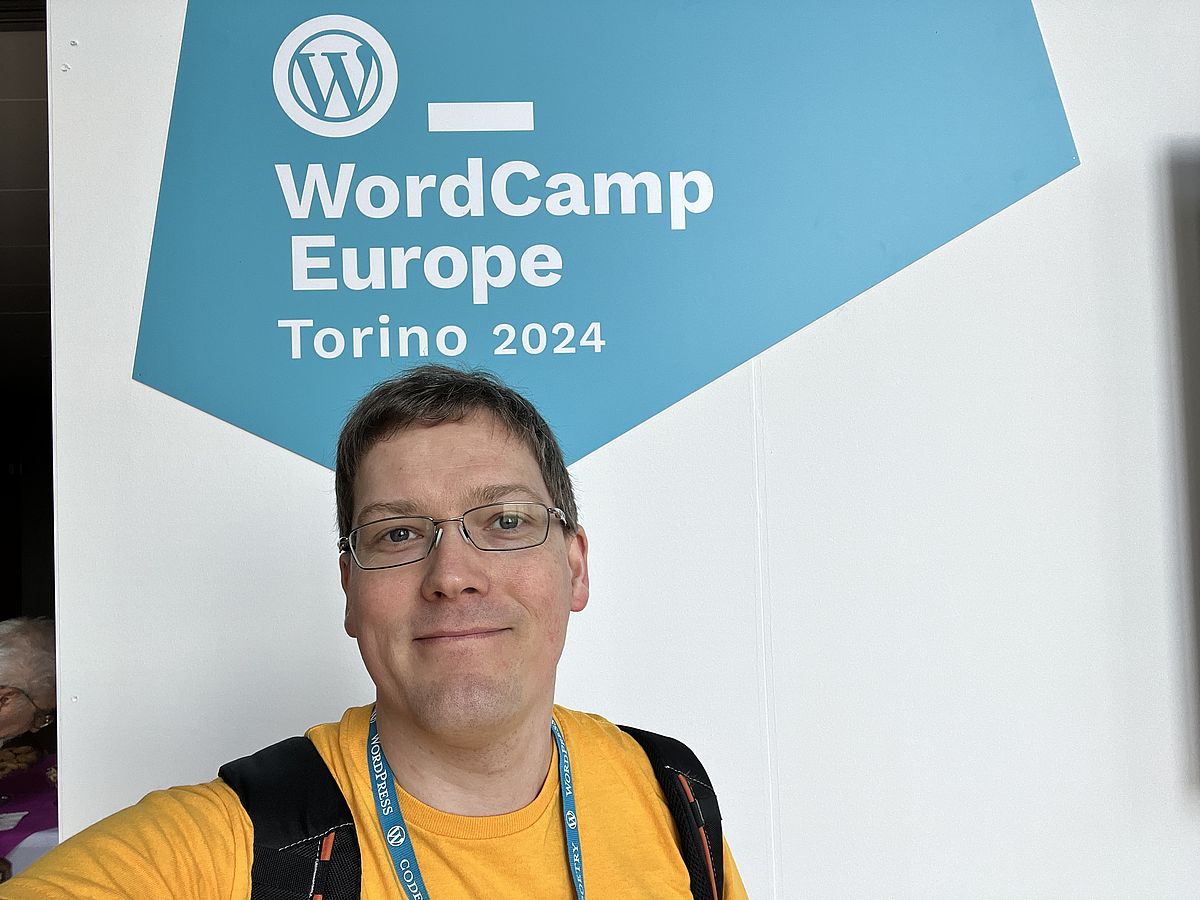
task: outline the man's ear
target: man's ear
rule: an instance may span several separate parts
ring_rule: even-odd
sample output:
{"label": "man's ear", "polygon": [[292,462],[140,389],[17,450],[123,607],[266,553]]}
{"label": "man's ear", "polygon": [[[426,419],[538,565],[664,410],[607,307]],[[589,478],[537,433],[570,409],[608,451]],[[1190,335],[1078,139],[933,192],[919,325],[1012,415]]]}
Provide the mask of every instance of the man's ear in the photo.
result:
{"label": "man's ear", "polygon": [[586,534],[582,527],[577,527],[575,533],[567,537],[568,544],[567,548],[568,562],[571,574],[571,612],[581,612],[587,604],[589,597],[589,581],[587,560],[588,544]]}
{"label": "man's ear", "polygon": [[339,558],[340,579],[342,588],[346,599],[344,619],[344,627],[347,634],[353,638],[357,639],[357,629],[352,619],[351,611],[350,588],[351,570],[354,565],[349,552],[342,552]]}

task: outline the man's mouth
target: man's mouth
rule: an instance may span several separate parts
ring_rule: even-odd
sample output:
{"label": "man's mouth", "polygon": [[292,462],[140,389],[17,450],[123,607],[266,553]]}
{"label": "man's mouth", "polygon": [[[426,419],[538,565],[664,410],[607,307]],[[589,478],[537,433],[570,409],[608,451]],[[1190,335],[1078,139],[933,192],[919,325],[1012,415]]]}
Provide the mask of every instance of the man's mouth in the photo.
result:
{"label": "man's mouth", "polygon": [[484,639],[498,635],[510,629],[504,628],[468,628],[464,629],[454,629],[438,630],[421,635],[414,639],[416,643],[427,645],[448,644],[459,642],[467,642]]}

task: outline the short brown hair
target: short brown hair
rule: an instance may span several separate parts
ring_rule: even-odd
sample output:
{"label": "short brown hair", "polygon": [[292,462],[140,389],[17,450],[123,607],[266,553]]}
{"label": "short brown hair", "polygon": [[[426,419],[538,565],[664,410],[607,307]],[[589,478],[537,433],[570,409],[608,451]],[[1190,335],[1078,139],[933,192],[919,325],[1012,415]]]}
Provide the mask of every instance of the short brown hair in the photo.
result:
{"label": "short brown hair", "polygon": [[355,405],[342,427],[337,444],[335,468],[335,487],[339,536],[347,536],[352,527],[355,479],[363,457],[378,443],[413,425],[431,426],[451,421],[459,421],[476,412],[489,412],[516,437],[523,441],[535,458],[553,503],[565,513],[567,529],[573,532],[579,523],[572,484],[557,440],[543,417],[527,399],[486,370],[464,370],[438,364],[425,364],[378,384]]}

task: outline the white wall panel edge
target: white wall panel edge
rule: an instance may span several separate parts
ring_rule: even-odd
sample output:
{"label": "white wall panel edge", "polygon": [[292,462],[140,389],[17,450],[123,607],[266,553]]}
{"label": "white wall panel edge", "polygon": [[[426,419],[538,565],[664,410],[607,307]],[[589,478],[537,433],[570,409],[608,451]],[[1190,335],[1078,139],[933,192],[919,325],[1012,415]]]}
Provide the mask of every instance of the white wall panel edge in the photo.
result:
{"label": "white wall panel edge", "polygon": [[772,897],[772,817],[768,768],[770,738],[765,711],[762,605],[756,523],[758,505],[751,364],[735,369],[573,465],[581,519],[591,538],[593,600],[574,621],[559,671],[559,699],[624,722],[673,734],[689,743],[702,759],[720,796],[725,831],[751,897]]}
{"label": "white wall panel edge", "polygon": [[765,735],[766,767],[770,824],[771,894],[778,899],[783,884],[782,853],[779,841],[783,826],[779,795],[779,753],[776,694],[776,660],[772,619],[773,593],[771,587],[770,545],[767,509],[771,497],[767,477],[767,426],[764,409],[761,356],[750,361],[750,406],[753,422],[757,562],[758,581],[756,593],[758,626],[757,656],[761,681],[763,726]]}

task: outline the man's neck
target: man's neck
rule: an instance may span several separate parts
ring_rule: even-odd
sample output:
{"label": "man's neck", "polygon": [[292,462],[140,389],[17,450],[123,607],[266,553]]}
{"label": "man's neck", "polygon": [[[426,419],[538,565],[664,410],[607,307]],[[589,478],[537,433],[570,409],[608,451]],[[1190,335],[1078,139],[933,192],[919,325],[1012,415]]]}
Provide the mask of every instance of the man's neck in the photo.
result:
{"label": "man's neck", "polygon": [[553,757],[553,746],[550,731],[551,710],[547,709],[543,715],[529,715],[500,733],[486,736],[474,733],[467,739],[433,734],[412,724],[404,718],[379,707],[377,721],[382,747],[397,781],[407,792],[427,805],[444,812],[469,816],[499,815],[519,810],[534,800],[544,785]]}

